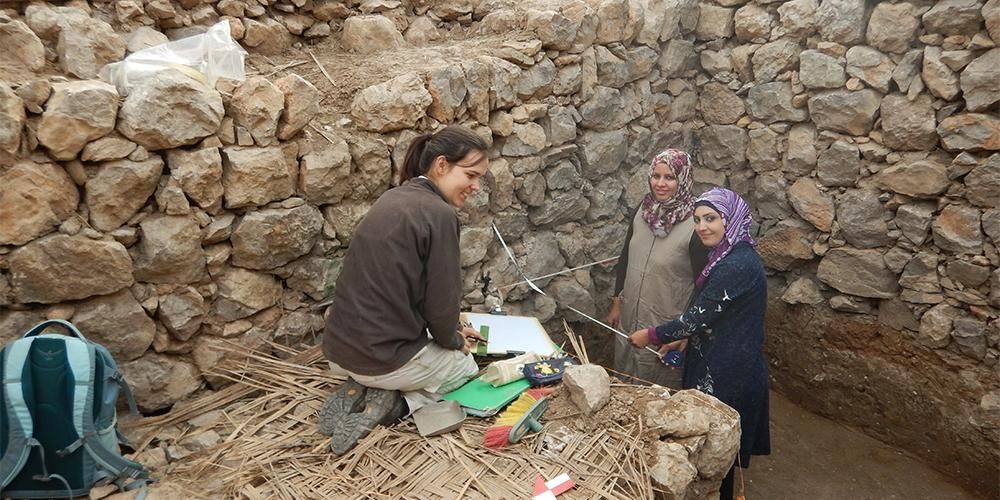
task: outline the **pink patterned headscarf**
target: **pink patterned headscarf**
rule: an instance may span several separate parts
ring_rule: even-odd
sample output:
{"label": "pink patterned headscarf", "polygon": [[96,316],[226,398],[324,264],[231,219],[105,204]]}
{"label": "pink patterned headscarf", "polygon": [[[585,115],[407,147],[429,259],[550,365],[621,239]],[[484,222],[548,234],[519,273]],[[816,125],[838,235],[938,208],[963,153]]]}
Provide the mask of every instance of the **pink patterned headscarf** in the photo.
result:
{"label": "pink patterned headscarf", "polygon": [[678,180],[677,191],[670,199],[662,202],[657,201],[651,187],[650,192],[645,195],[640,206],[642,217],[656,237],[662,238],[668,235],[674,224],[692,216],[694,204],[692,193],[693,189],[692,164],[690,154],[677,149],[666,149],[653,159],[648,169],[648,179],[652,176],[655,166],[660,163],[664,163],[672,169]]}
{"label": "pink patterned headscarf", "polygon": [[724,221],[725,227],[725,233],[722,241],[710,250],[707,263],[696,279],[696,287],[701,288],[715,265],[727,255],[737,243],[745,241],[753,245],[757,245],[750,233],[752,222],[752,215],[749,205],[736,193],[727,189],[716,187],[706,192],[695,200],[695,205],[706,205],[718,212]]}

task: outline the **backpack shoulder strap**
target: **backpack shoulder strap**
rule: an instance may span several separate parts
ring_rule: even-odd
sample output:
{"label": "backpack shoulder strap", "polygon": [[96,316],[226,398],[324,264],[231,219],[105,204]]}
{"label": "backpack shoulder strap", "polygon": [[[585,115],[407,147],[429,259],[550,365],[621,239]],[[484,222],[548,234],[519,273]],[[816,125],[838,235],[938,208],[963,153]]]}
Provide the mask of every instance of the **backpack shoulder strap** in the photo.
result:
{"label": "backpack shoulder strap", "polygon": [[[7,446],[0,460],[0,490],[6,487],[21,471],[28,459],[31,447],[39,445],[33,437],[33,417],[25,397],[24,387],[31,384],[31,370],[23,370],[35,338],[28,338],[11,342],[2,352],[3,378],[2,382],[3,402],[7,415],[7,429],[0,428],[0,432],[7,432]],[[29,377],[28,381],[22,378]]]}
{"label": "backpack shoulder strap", "polygon": [[149,474],[142,465],[121,456],[117,449],[113,450],[106,448],[100,441],[94,421],[94,367],[97,360],[97,350],[95,344],[88,342],[71,342],[67,341],[67,359],[75,380],[73,395],[73,424],[79,439],[56,453],[64,456],[72,453],[82,445],[88,453],[102,468],[118,478],[126,477],[136,479],[145,479]]}
{"label": "backpack shoulder strap", "polygon": [[83,334],[70,322],[63,320],[46,320],[36,325],[23,335],[22,338],[27,338],[37,336],[41,334],[50,326],[61,326],[73,336],[83,341],[87,341]]}

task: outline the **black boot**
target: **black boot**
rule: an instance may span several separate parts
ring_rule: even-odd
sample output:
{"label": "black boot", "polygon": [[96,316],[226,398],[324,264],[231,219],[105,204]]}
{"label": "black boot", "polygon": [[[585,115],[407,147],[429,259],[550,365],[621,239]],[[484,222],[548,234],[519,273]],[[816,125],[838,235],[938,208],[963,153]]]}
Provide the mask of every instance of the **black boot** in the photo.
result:
{"label": "black boot", "polygon": [[354,447],[360,439],[367,435],[376,426],[380,424],[387,425],[393,423],[405,414],[406,406],[399,391],[367,388],[364,397],[364,407],[360,412],[347,414],[334,425],[332,434],[331,449],[336,455],[342,455]]}
{"label": "black boot", "polygon": [[348,379],[330,394],[319,411],[319,432],[325,435],[332,435],[337,424],[342,418],[351,413],[359,413],[364,407],[364,399],[367,388],[352,379]]}

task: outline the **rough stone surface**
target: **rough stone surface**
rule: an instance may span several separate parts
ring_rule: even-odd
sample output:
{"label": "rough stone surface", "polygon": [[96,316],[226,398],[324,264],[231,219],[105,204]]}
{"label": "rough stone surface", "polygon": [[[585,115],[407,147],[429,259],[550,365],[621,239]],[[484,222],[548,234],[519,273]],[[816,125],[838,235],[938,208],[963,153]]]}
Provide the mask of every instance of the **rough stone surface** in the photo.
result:
{"label": "rough stone surface", "polygon": [[112,134],[88,143],[84,148],[80,155],[80,160],[88,162],[100,162],[123,159],[129,156],[136,149],[137,144],[121,137],[116,134]]}
{"label": "rough stone surface", "polygon": [[862,41],[865,33],[865,0],[824,0],[817,9],[815,15],[816,24],[820,34],[824,40],[835,42],[845,45],[852,45]]}
{"label": "rough stone surface", "polygon": [[880,251],[874,250],[859,250],[847,248],[834,248],[827,252],[821,261],[817,270],[817,278],[828,285],[844,293],[861,297],[882,298],[892,298],[897,295],[899,288],[896,275],[886,268]]}
{"label": "rough stone surface", "polygon": [[126,98],[119,112],[117,129],[121,134],[150,151],[173,148],[194,143],[217,132],[224,113],[222,98],[218,92],[177,71],[167,70],[160,72],[136,86]]}
{"label": "rough stone surface", "polygon": [[889,86],[895,66],[891,59],[884,54],[870,47],[860,46],[853,46],[846,53],[847,67],[847,73],[851,76],[858,78],[880,92],[885,93],[889,91]]}
{"label": "rough stone surface", "polygon": [[785,227],[772,229],[758,239],[757,250],[766,266],[772,269],[787,271],[812,260],[815,256],[806,231],[795,227]]}
{"label": "rough stone surface", "polygon": [[48,101],[38,129],[38,141],[48,149],[51,155],[58,160],[71,160],[80,152],[89,141],[103,137],[114,129],[119,97],[114,87],[103,82],[87,80],[83,81],[59,83],[53,85],[52,94]]}
{"label": "rough stone surface", "polygon": [[855,135],[865,135],[870,131],[881,103],[881,99],[878,93],[869,89],[857,91],[836,90],[817,94],[808,100],[808,109],[811,117],[818,128]]}
{"label": "rough stone surface", "polygon": [[284,94],[284,106],[279,119],[277,131],[277,138],[281,140],[288,140],[292,138],[308,125],[311,120],[319,113],[321,97],[319,92],[314,85],[296,74],[289,74],[275,81],[275,86]]}
{"label": "rough stone surface", "polygon": [[82,331],[87,338],[106,347],[117,361],[124,362],[136,359],[143,355],[152,344],[155,331],[155,324],[129,290],[122,290],[112,294],[96,297],[75,304],[75,312],[71,321]]}
{"label": "rough stone surface", "polygon": [[411,127],[426,114],[426,109],[433,101],[432,97],[425,87],[421,76],[412,72],[400,76],[386,82],[366,88],[359,93],[351,105],[351,113],[360,128],[377,132],[387,132]]}
{"label": "rough stone surface", "polygon": [[936,206],[931,203],[916,203],[903,205],[897,209],[894,221],[905,237],[916,245],[921,245],[926,240],[929,228],[932,222]]}
{"label": "rough stone surface", "polygon": [[900,53],[908,51],[915,40],[920,21],[912,4],[903,2],[897,3],[879,2],[872,11],[867,30],[867,40],[870,45],[885,52]]}
{"label": "rough stone surface", "polygon": [[156,353],[151,353],[136,360],[121,364],[121,370],[126,380],[136,395],[137,404],[142,411],[151,412],[170,408],[173,404],[200,389],[203,383],[198,368],[192,363],[177,357]]}
{"label": "rough stone surface", "polygon": [[598,365],[589,364],[585,365],[575,365],[567,366],[563,378],[563,382],[570,393],[571,399],[584,414],[589,416],[604,407],[610,399],[610,378],[604,368]]}
{"label": "rough stone surface", "polygon": [[[748,91],[747,103],[751,116],[767,123],[782,122],[786,121],[795,122],[805,121],[808,117],[806,109],[796,108],[792,103],[793,90],[788,82],[770,82],[754,86]],[[742,102],[738,108],[742,114]]]}
{"label": "rough stone surface", "polygon": [[818,182],[825,186],[853,186],[860,175],[862,164],[859,148],[854,144],[844,141],[834,141],[830,147],[818,153],[816,169]]}
{"label": "rough stone surface", "polygon": [[96,78],[100,70],[104,65],[121,60],[125,54],[126,48],[126,42],[114,31],[110,25],[96,18],[90,16],[71,22],[61,22],[57,42],[56,50],[60,64],[65,72],[82,79]]}
{"label": "rough stone surface", "polygon": [[827,195],[821,193],[813,181],[806,178],[799,178],[788,190],[789,203],[801,217],[812,224],[821,231],[828,233],[831,229],[835,214],[833,200]]}
{"label": "rough stone surface", "polygon": [[90,210],[90,224],[98,230],[109,231],[117,228],[126,222],[142,208],[156,189],[164,164],[158,156],[152,156],[146,161],[134,162],[130,160],[119,160],[101,164],[91,178],[87,180],[85,186],[85,200]]}
{"label": "rough stone surface", "polygon": [[754,80],[759,83],[772,81],[779,74],[793,68],[798,61],[801,49],[797,41],[787,38],[764,44],[755,51],[752,57]]}
{"label": "rough stone surface", "polygon": [[212,147],[193,150],[174,149],[167,152],[167,164],[170,170],[171,177],[177,180],[186,195],[201,207],[207,209],[221,206],[223,193],[222,176],[222,160],[218,148]]}
{"label": "rough stone surface", "polygon": [[1000,120],[993,115],[977,113],[967,113],[952,116],[944,119],[939,123],[937,131],[941,139],[942,146],[949,151],[965,150],[972,151],[990,150],[991,151],[1000,150]]}
{"label": "rough stone surface", "polygon": [[927,198],[934,197],[946,191],[949,185],[946,167],[931,158],[912,162],[901,162],[879,172],[874,178],[876,184],[883,189],[917,198]]}
{"label": "rough stone surface", "polygon": [[141,237],[138,243],[130,249],[135,265],[135,275],[137,280],[150,283],[177,283],[182,284],[199,282],[205,275],[206,259],[201,246],[201,229],[193,218],[182,216],[157,216],[148,217],[140,223]]}
{"label": "rough stone surface", "polygon": [[[965,195],[968,200],[975,205],[985,207],[1000,207],[1000,154],[994,154],[967,174],[964,180],[966,191]],[[984,228],[987,223],[984,219]]]}
{"label": "rough stone surface", "polygon": [[33,241],[11,253],[9,261],[11,286],[15,300],[20,303],[55,303],[113,293],[134,283],[132,262],[124,246],[114,241],[95,240],[82,236],[71,236],[56,234]]}
{"label": "rough stone surface", "polygon": [[39,71],[44,68],[45,60],[45,49],[37,35],[24,23],[0,14],[0,46],[5,48],[3,55],[0,55],[0,62],[11,64],[21,65],[31,71]]}
{"label": "rough stone surface", "polygon": [[961,73],[960,85],[968,111],[984,111],[991,107],[1000,100],[1000,49],[992,49],[977,58],[967,65]]}
{"label": "rough stone surface", "polygon": [[229,267],[223,273],[215,278],[218,285],[218,295],[214,307],[215,313],[224,321],[234,321],[251,315],[277,304],[281,296],[281,285],[273,276],[236,267]]}
{"label": "rough stone surface", "polygon": [[284,107],[284,94],[279,88],[264,77],[257,76],[249,78],[236,88],[231,98],[227,111],[234,119],[235,125],[245,128],[253,137],[256,144],[261,145],[268,145],[273,144],[277,131],[279,118],[282,114]]}
{"label": "rough stone surface", "polygon": [[887,226],[885,222],[886,211],[880,201],[878,192],[869,190],[849,190],[837,200],[837,219],[843,236],[849,244],[857,248],[875,248],[889,245],[892,241],[887,234]]}
{"label": "rough stone surface", "polygon": [[260,206],[275,200],[280,200],[291,196],[295,189],[294,173],[288,166],[282,149],[276,146],[245,148],[236,146],[224,148],[222,152],[223,168],[223,175],[222,179],[225,192],[224,199],[226,208],[237,208],[251,206]]}
{"label": "rough stone surface", "polygon": [[799,76],[802,84],[808,88],[815,89],[832,89],[839,88],[846,83],[846,73],[843,63],[829,55],[816,50],[805,50],[800,53],[799,58],[800,71]]}
{"label": "rough stone surface", "polygon": [[401,33],[397,30],[395,25],[389,18],[379,15],[364,15],[360,16],[352,16],[345,20],[342,37],[342,42],[345,48],[356,53],[367,54],[396,48],[404,46],[405,42]]}
{"label": "rough stone surface", "polygon": [[898,150],[931,150],[937,145],[936,120],[931,98],[925,94],[911,100],[900,94],[887,95],[882,101],[880,111],[882,122],[883,138],[886,146]]}
{"label": "rough stone surface", "polygon": [[932,229],[935,245],[944,250],[956,253],[978,254],[982,251],[983,241],[983,235],[980,228],[981,218],[981,212],[976,208],[959,205],[949,205],[940,211],[932,224]]}
{"label": "rough stone surface", "polygon": [[925,30],[930,33],[939,33],[945,35],[974,33],[978,31],[982,18],[980,11],[983,5],[982,0],[942,0],[935,3],[933,7],[925,13],[922,18]]}
{"label": "rough stone surface", "polygon": [[949,100],[954,99],[961,92],[959,76],[942,61],[942,55],[940,47],[928,46],[924,50],[923,62],[921,75],[925,84],[930,92],[935,96],[942,99]]}
{"label": "rough stone surface", "polygon": [[744,105],[742,100],[732,91],[723,85],[714,82],[706,85],[700,96],[700,108],[706,121],[712,124],[727,125],[735,123],[744,113]]}
{"label": "rough stone surface", "polygon": [[309,205],[303,205],[290,209],[264,209],[247,214],[236,226],[231,237],[233,246],[232,261],[233,265],[251,269],[274,269],[308,253],[315,243],[322,229],[323,219],[319,210]]}
{"label": "rough stone surface", "polygon": [[0,220],[6,221],[0,227],[0,245],[22,245],[57,228],[62,222],[74,214],[79,200],[79,194],[77,188],[65,170],[56,164],[25,162],[19,162],[0,174]]}

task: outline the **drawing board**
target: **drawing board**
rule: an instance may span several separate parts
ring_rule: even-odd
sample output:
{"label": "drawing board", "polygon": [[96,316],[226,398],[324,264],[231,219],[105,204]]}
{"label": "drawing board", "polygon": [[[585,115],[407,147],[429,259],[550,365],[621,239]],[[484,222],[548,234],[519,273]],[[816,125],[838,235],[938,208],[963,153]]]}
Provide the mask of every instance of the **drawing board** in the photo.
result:
{"label": "drawing board", "polygon": [[543,356],[551,356],[557,353],[557,349],[536,317],[524,316],[496,315],[494,314],[465,312],[461,314],[461,320],[471,323],[474,329],[478,331],[483,331],[485,326],[488,334],[485,355],[501,355],[534,352]]}

